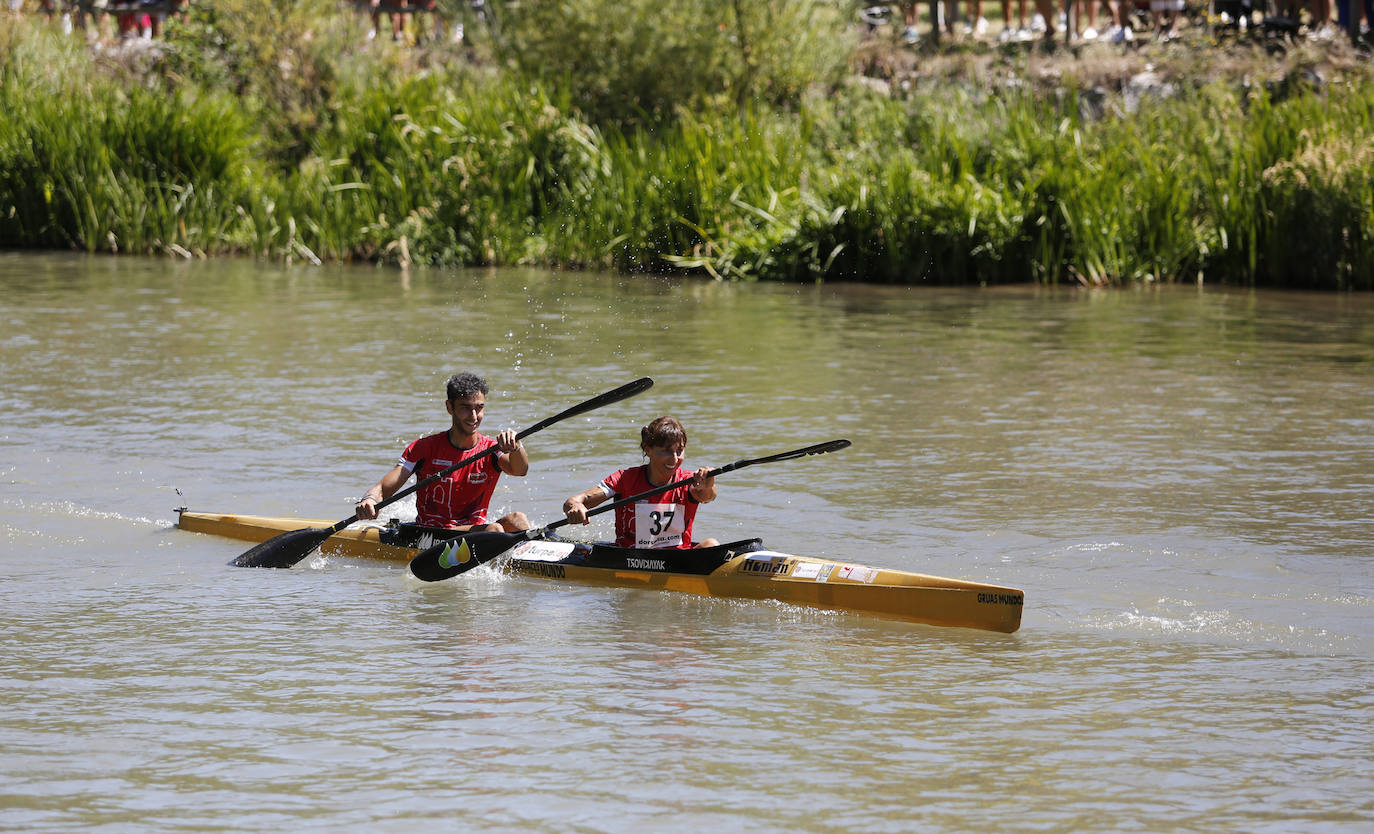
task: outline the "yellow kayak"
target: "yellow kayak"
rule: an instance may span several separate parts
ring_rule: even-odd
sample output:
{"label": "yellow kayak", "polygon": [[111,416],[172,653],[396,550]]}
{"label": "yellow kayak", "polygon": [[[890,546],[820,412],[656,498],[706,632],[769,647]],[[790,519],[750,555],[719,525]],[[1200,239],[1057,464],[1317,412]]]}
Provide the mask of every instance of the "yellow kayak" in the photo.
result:
{"label": "yellow kayak", "polygon": [[[1012,588],[770,551],[757,539],[689,550],[636,550],[550,538],[522,542],[496,563],[517,574],[549,580],[691,593],[706,596],[777,600],[789,603],[884,617],[931,625],[962,627],[1010,633],[1019,629],[1024,592]],[[408,562],[419,552],[435,543],[434,535],[405,525],[348,527],[330,536],[320,548],[325,554]],[[328,527],[331,521],[191,512],[179,509],[179,529],[261,543],[281,533],[311,527]]]}

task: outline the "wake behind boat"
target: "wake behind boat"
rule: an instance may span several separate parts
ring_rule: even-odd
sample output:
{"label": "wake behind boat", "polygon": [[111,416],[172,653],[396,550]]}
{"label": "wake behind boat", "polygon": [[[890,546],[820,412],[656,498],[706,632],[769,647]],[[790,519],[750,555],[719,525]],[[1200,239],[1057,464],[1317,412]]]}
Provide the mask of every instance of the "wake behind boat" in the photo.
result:
{"label": "wake behind boat", "polygon": [[[758,538],[711,547],[683,550],[640,550],[547,538],[522,542],[493,564],[517,574],[556,581],[692,593],[705,596],[776,600],[788,603],[865,614],[931,625],[962,627],[1010,633],[1019,629],[1024,592],[1012,588],[783,553],[767,549]],[[406,562],[437,541],[432,533],[409,526],[394,525],[347,528],[332,535],[320,546],[325,554]],[[193,512],[180,508],[178,528],[254,542],[263,541],[285,531],[328,525],[316,520]]]}

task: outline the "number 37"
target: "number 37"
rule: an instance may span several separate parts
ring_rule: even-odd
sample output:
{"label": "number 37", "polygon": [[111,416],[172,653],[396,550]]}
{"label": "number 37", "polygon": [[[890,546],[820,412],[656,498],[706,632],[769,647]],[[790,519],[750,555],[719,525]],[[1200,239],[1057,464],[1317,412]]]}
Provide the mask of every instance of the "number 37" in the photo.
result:
{"label": "number 37", "polygon": [[665,512],[653,511],[649,513],[651,524],[650,534],[655,536],[660,534],[664,530],[670,526],[676,511],[670,510]]}

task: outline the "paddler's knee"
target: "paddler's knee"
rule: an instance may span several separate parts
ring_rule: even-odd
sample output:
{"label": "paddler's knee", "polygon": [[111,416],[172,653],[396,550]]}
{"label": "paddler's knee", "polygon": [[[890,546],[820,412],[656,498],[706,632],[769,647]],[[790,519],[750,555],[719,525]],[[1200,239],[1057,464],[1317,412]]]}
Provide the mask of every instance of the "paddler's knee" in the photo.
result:
{"label": "paddler's knee", "polygon": [[530,529],[532,525],[525,514],[521,512],[512,512],[502,517],[497,523],[496,530],[502,530],[506,532],[517,532]]}

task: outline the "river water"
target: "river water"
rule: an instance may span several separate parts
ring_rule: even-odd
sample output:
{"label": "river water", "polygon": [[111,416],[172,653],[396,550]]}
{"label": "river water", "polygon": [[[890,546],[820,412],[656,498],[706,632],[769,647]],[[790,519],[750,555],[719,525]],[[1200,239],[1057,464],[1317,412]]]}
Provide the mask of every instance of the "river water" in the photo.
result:
{"label": "river water", "polygon": [[[545,271],[440,272],[0,254],[0,712],[0,829],[34,831],[336,830],[685,831],[1371,831],[1374,818],[1374,298],[1179,287],[1114,291],[748,285]],[[415,435],[443,429],[442,380],[467,368],[491,381],[485,429],[521,428],[641,375],[657,380],[652,391],[531,436],[532,474],[499,483],[494,506],[553,522],[563,498],[637,458],[637,426],[668,412],[689,428],[688,465],[715,465],[847,436],[851,450],[723,475],[696,531],[722,539],[761,535],[773,549],[1015,586],[1026,591],[1023,629],[1012,635],[934,628],[772,604],[553,584],[474,571],[471,580],[418,590],[396,565],[317,557],[288,572],[226,567],[243,544],[173,529],[174,508],[339,519]]]}

